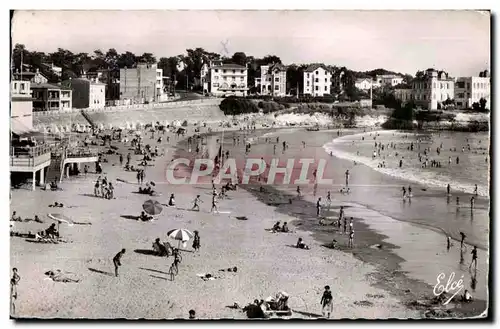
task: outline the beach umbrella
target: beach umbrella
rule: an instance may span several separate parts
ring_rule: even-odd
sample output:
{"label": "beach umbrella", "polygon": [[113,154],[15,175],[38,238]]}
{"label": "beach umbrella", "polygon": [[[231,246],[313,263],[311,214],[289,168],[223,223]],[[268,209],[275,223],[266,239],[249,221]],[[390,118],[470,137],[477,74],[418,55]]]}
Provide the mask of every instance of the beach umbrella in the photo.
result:
{"label": "beach umbrella", "polygon": [[58,223],[57,226],[57,230],[59,233],[59,227],[61,223],[65,223],[69,225],[69,226],[73,226],[73,221],[68,217],[62,214],[56,213],[49,213],[47,216],[52,219],[56,221]]}
{"label": "beach umbrella", "polygon": [[171,238],[179,241],[179,243],[178,245],[179,247],[181,242],[189,241],[194,235],[193,233],[186,229],[174,229],[168,232],[167,231],[167,236]]}
{"label": "beach umbrella", "polygon": [[150,215],[156,215],[160,214],[162,210],[162,206],[161,205],[158,201],[152,200],[147,200],[142,206],[145,212]]}

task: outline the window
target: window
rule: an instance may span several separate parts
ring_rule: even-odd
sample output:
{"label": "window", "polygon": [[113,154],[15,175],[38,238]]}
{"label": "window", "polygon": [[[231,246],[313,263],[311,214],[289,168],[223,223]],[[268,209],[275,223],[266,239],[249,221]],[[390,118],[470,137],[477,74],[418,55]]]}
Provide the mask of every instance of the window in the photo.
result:
{"label": "window", "polygon": [[223,70],[223,73],[226,73],[226,70]]}
{"label": "window", "polygon": [[325,83],[329,82],[328,81],[327,77],[326,79],[325,77]]}
{"label": "window", "polygon": [[101,92],[103,92],[103,89],[101,89]]}
{"label": "window", "polygon": [[240,77],[240,81],[244,81],[244,77]]}
{"label": "window", "polygon": [[426,95],[424,93],[423,98],[423,100],[426,100]]}
{"label": "window", "polygon": [[218,69],[214,69],[215,73],[218,73]]}
{"label": "window", "polygon": [[276,85],[275,88],[275,90],[279,90],[279,85]]}
{"label": "window", "polygon": [[467,84],[467,89],[470,90],[471,86],[470,85],[472,84],[468,83]]}
{"label": "window", "polygon": [[310,74],[308,72],[307,74],[307,78],[310,78]]}
{"label": "window", "polygon": [[279,82],[279,77],[276,77],[275,80],[275,82]]}
{"label": "window", "polygon": [[236,70],[233,70],[233,74],[237,73],[236,72]]}
{"label": "window", "polygon": [[316,77],[315,82],[319,82],[319,79],[317,78]]}
{"label": "window", "polygon": [[25,85],[26,84],[22,83],[20,85],[20,90],[23,91],[24,91],[25,87]]}
{"label": "window", "polygon": [[223,78],[224,81],[227,81],[227,77],[225,75]]}
{"label": "window", "polygon": [[464,93],[459,93],[458,96],[460,98],[464,98]]}
{"label": "window", "polygon": [[17,89],[17,83],[14,83],[14,89]]}
{"label": "window", "polygon": [[318,91],[319,89],[319,87],[317,86],[315,86],[315,90]]}
{"label": "window", "polygon": [[308,80],[307,82],[307,86],[309,87],[310,86],[310,82]]}
{"label": "window", "polygon": [[219,87],[219,83],[213,83],[213,87]]}
{"label": "window", "polygon": [[325,85],[324,90],[327,91],[327,86],[326,87]]}
{"label": "window", "polygon": [[241,70],[241,74],[244,74],[244,70]]}
{"label": "window", "polygon": [[317,76],[319,73],[319,71],[314,72],[316,73]]}

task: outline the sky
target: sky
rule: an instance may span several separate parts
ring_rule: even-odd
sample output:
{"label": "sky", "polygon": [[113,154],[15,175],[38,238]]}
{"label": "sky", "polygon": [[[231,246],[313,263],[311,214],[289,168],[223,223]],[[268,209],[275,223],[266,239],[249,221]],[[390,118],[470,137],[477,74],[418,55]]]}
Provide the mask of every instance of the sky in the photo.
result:
{"label": "sky", "polygon": [[490,68],[490,16],[489,12],[466,11],[262,11],[100,11],[16,11],[12,21],[12,42],[24,44],[28,50],[51,52],[63,47],[75,53],[115,48],[119,53],[129,51],[138,54],[151,51],[157,58],[184,54],[186,49],[200,47],[206,50],[230,56],[235,52],[241,51],[256,58],[271,54],[279,56],[284,64],[321,62],[329,65],[344,66],[357,71],[363,71],[380,68],[414,75],[417,70],[424,70],[431,67],[449,72],[453,76],[477,76],[479,71]]}

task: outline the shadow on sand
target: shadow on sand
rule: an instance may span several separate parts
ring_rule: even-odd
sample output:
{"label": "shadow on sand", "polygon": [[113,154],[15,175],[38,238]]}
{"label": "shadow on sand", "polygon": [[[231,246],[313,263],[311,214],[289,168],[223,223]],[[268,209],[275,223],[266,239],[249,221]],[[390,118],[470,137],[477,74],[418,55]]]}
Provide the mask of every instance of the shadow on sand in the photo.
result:
{"label": "shadow on sand", "polygon": [[146,268],[140,267],[138,268],[144,270],[145,270],[157,273],[169,275],[169,273],[153,269]]}
{"label": "shadow on sand", "polygon": [[168,281],[172,281],[173,280],[169,279],[166,278],[153,275],[150,275],[150,277],[151,277],[164,280]]}
{"label": "shadow on sand", "polygon": [[121,218],[136,220],[140,219],[139,218],[139,216],[127,215],[120,215]]}
{"label": "shadow on sand", "polygon": [[134,252],[140,254],[147,255],[151,255],[161,257],[157,255],[157,253],[153,250],[145,249],[135,249]]}
{"label": "shadow on sand", "polygon": [[103,274],[105,275],[114,277],[115,275],[112,273],[96,269],[92,268],[89,267],[88,269],[92,272]]}

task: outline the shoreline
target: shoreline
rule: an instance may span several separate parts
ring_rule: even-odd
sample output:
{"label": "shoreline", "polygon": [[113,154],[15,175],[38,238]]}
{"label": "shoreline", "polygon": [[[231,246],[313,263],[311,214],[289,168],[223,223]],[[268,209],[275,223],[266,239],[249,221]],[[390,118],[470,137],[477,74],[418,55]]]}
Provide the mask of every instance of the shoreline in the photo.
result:
{"label": "shoreline", "polygon": [[[371,265],[377,266],[377,270],[370,275],[370,279],[376,280],[374,285],[383,289],[400,299],[402,304],[411,309],[419,310],[424,318],[424,311],[437,307],[428,296],[432,296],[433,287],[421,280],[408,277],[402,269],[401,264],[405,259],[394,253],[397,246],[384,241],[388,237],[368,227],[363,218],[355,218],[356,226],[356,240],[365,242],[363,248],[351,250],[344,248],[340,250],[352,255],[357,259]],[[317,219],[311,220],[314,216],[290,210],[297,201],[293,201],[293,205],[289,205],[287,201],[296,198],[288,192],[279,190],[265,184],[266,194],[254,188],[242,185],[241,187],[249,192],[262,203],[275,207],[276,211],[285,215],[295,217],[293,223],[300,231],[312,233],[315,240],[324,246],[331,242],[331,234],[337,230],[324,232],[322,228],[315,226]],[[463,317],[473,317],[480,316],[487,308],[487,300],[475,299],[473,303],[467,304],[458,303],[452,308],[447,308],[454,316]],[[310,209],[312,215],[315,205],[312,201],[300,200],[298,209]],[[346,244],[347,239],[335,233],[335,239],[342,244]],[[382,240],[384,248],[380,249],[371,248],[372,245],[379,244]],[[424,229],[445,232],[430,225]],[[411,225],[424,226],[419,223],[401,220]],[[421,296],[422,291],[428,291],[427,296]],[[398,286],[411,287],[406,289],[395,288]],[[337,216],[338,212],[331,212]],[[338,200],[333,202],[344,203]],[[261,131],[253,133],[258,135]],[[279,202],[274,198],[280,198]]]}

